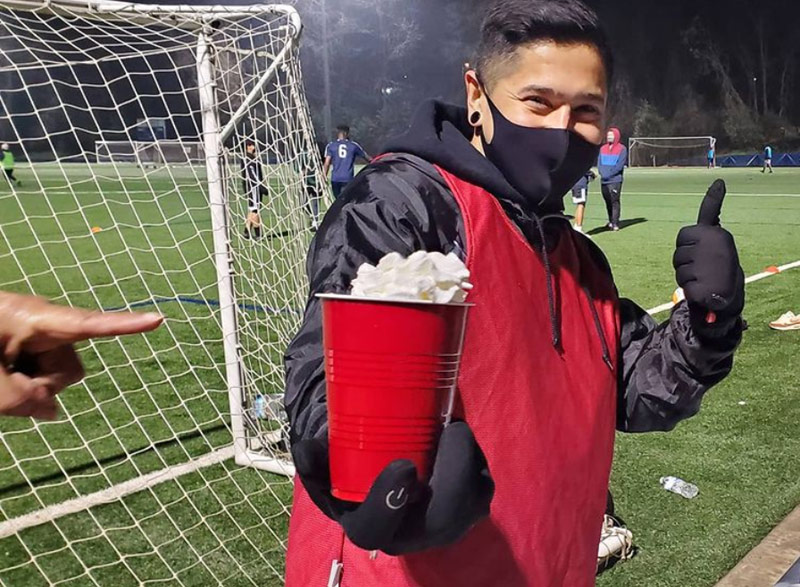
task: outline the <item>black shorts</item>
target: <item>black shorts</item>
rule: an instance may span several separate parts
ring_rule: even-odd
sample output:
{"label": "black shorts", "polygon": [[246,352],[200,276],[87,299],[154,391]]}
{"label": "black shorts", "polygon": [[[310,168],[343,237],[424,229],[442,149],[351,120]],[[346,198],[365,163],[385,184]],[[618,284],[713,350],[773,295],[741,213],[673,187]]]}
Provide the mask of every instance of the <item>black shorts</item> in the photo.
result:
{"label": "black shorts", "polygon": [[581,188],[577,189],[572,189],[572,203],[576,205],[582,204],[586,205],[588,193],[588,188]]}
{"label": "black shorts", "polygon": [[334,198],[338,198],[341,194],[344,189],[348,184],[350,182],[332,182],[332,190]]}

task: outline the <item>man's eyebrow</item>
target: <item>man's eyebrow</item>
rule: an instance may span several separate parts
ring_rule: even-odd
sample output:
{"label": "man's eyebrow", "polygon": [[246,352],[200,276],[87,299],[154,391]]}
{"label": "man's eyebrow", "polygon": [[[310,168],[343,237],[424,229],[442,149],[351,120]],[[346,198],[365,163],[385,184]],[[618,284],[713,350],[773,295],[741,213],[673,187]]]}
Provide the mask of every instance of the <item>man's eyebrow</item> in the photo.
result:
{"label": "man's eyebrow", "polygon": [[[551,88],[543,86],[532,85],[524,86],[520,91],[519,94],[534,93],[543,94],[553,96],[563,97],[563,94],[560,93]],[[586,93],[578,94],[576,98],[593,102],[599,102],[601,103],[605,101],[605,97],[601,94],[589,92],[591,93]]]}

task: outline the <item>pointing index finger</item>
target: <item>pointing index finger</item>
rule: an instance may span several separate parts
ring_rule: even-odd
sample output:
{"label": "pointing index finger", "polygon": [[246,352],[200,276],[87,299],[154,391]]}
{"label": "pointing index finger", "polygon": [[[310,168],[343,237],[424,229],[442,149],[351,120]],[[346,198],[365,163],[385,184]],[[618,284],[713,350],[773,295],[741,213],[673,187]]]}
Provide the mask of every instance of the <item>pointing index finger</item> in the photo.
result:
{"label": "pointing index finger", "polygon": [[162,323],[163,318],[157,314],[145,314],[126,312],[99,312],[49,304],[33,316],[35,334],[24,346],[33,351],[49,350],[52,346],[73,343],[94,338],[109,337],[152,331]]}
{"label": "pointing index finger", "polygon": [[717,179],[709,188],[702,202],[699,213],[697,224],[699,225],[714,226],[719,225],[721,209],[726,193],[726,185],[723,179]]}

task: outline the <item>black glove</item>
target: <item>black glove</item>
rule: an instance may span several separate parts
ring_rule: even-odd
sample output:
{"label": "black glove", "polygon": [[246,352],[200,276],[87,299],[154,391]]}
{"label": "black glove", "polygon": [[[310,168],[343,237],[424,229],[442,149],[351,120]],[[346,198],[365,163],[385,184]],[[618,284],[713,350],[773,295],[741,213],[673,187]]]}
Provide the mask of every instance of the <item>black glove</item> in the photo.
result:
{"label": "black glove", "polygon": [[717,180],[712,184],[703,200],[696,225],[682,228],[678,235],[676,249],[673,259],[678,285],[683,288],[690,310],[692,325],[698,334],[709,336],[721,336],[728,332],[733,324],[737,322],[743,310],[745,301],[744,274],[740,265],[737,251],[733,236],[719,225],[719,218],[726,191],[724,180]]}
{"label": "black glove", "polygon": [[442,431],[431,478],[426,486],[418,481],[415,466],[408,460],[398,460],[387,466],[375,481],[365,501],[358,504],[335,499],[331,494],[327,441],[316,439],[298,441],[291,449],[297,473],[313,502],[329,517],[339,523],[352,543],[366,550],[380,550],[391,555],[400,555],[452,544],[464,535],[475,523],[488,516],[494,488],[485,458],[466,422],[453,422]]}

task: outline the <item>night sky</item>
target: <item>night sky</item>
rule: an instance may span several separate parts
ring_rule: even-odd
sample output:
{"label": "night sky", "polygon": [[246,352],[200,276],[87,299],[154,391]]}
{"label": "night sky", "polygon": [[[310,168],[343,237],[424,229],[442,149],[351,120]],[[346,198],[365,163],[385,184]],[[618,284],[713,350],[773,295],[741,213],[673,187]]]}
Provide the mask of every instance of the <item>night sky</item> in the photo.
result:
{"label": "night sky", "polygon": [[[720,151],[750,151],[770,142],[780,149],[800,149],[800,0],[775,0],[765,3],[746,0],[587,0],[598,11],[612,42],[618,66],[611,90],[611,123],[621,128],[624,135],[713,135],[718,137]],[[329,101],[331,126],[348,122],[368,149],[377,150],[386,137],[403,130],[415,107],[425,98],[436,97],[455,102],[463,101],[462,64],[471,58],[486,0],[294,0],[305,24],[302,53],[306,87],[317,129],[322,140],[331,129],[325,129],[325,102]],[[330,56],[331,94],[326,101],[323,83],[323,13],[328,29],[327,45]],[[220,4],[201,0],[196,4]]]}

